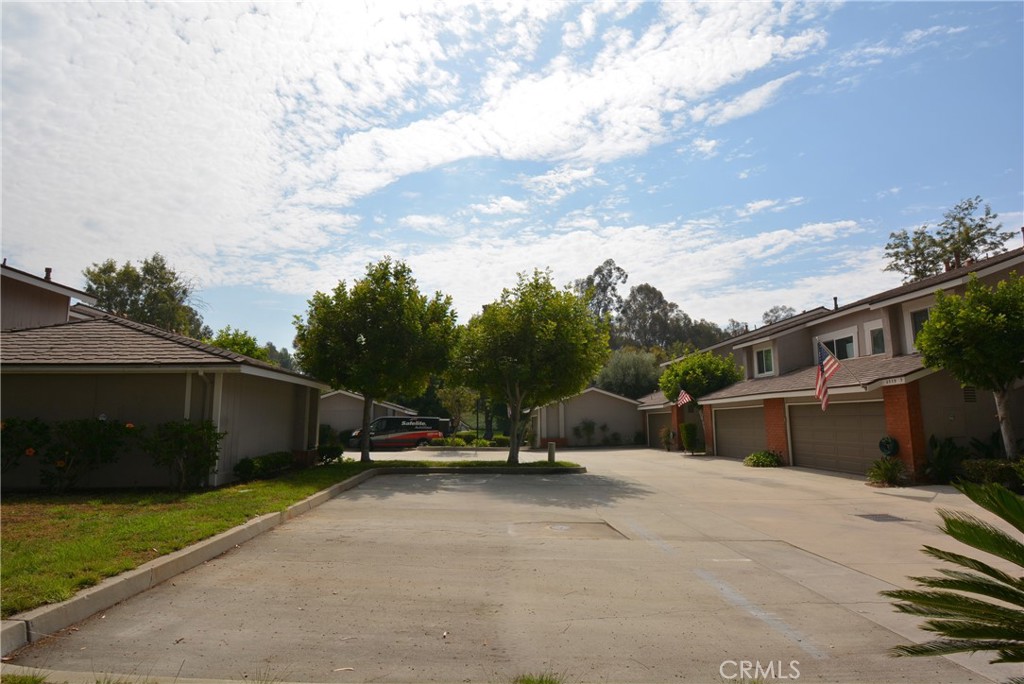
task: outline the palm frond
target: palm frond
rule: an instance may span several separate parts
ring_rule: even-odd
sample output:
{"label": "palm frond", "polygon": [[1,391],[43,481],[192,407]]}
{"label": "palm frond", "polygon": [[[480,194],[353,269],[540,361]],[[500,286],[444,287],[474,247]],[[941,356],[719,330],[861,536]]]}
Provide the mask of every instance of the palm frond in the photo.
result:
{"label": "palm frond", "polygon": [[1024,591],[1000,582],[994,581],[986,577],[972,573],[943,569],[939,571],[946,577],[913,577],[909,578],[922,586],[932,589],[952,590],[982,595],[1002,601],[1006,603],[1024,608]]}
{"label": "palm frond", "polygon": [[[979,559],[925,545],[923,551],[934,558],[958,566],[963,569],[940,569],[941,577],[911,577],[923,589],[882,591],[882,595],[897,601],[894,605],[898,611],[927,618],[920,627],[944,637],[923,643],[895,647],[889,651],[893,656],[930,656],[985,651],[996,654],[992,662],[1024,662],[1024,589],[1024,577],[1015,577]],[[967,513],[939,510],[944,523],[942,530],[960,542],[1024,568],[1024,544],[994,526]],[[998,484],[976,485],[965,483],[957,487],[973,501],[1024,533],[1024,500]],[[1013,682],[1024,684],[1023,678]]]}
{"label": "palm frond", "polygon": [[[892,656],[926,656],[949,655],[959,653],[973,653],[981,651],[1001,651],[1007,649],[1019,648],[1018,644],[1005,644],[998,642],[986,642],[973,639],[938,639],[918,644],[895,646],[889,651]],[[992,662],[1021,662],[1014,660],[993,660]]]}
{"label": "palm frond", "polygon": [[909,603],[908,609],[904,609],[903,604],[897,604],[897,608],[903,612],[921,615],[964,619],[983,620],[993,623],[1019,624],[1024,636],[1024,612],[953,592],[912,590],[891,590],[882,592],[884,596]]}
{"label": "palm frond", "polygon": [[956,488],[966,495],[975,503],[1009,523],[1024,534],[1024,499],[1002,486],[997,484],[982,485],[962,481]]}
{"label": "palm frond", "polygon": [[937,559],[956,564],[968,569],[980,572],[1000,582],[1024,591],[1024,577],[1017,578],[982,561],[958,553],[947,551],[926,545],[922,548],[922,552]]}
{"label": "palm frond", "polygon": [[1024,567],[1024,544],[996,527],[969,514],[957,511],[940,510],[939,514],[944,520],[943,531],[964,544]]}

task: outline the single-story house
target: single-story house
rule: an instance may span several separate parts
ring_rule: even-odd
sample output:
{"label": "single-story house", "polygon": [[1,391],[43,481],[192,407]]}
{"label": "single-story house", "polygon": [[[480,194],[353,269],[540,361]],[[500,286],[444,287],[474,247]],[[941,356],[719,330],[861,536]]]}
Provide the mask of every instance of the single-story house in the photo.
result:
{"label": "single-story house", "polygon": [[[208,484],[219,485],[233,480],[233,467],[240,459],[277,451],[309,452],[317,447],[319,396],[327,385],[294,372],[151,326],[125,319],[82,304],[71,306],[60,322],[0,330],[0,418],[36,418],[53,421],[94,417],[128,422],[141,427],[171,421],[211,421],[219,431],[226,432],[216,470]],[[102,467],[80,482],[80,486],[161,486],[169,483],[169,474],[140,453]],[[19,467],[4,474],[4,488],[39,486],[37,464],[23,459]]]}
{"label": "single-story house", "polygon": [[[359,428],[362,423],[364,400],[363,394],[340,389],[325,393],[320,396],[320,424],[328,425],[337,432]],[[390,416],[417,416],[417,411],[394,403],[383,401],[373,401],[371,420],[379,417]]]}
{"label": "single-story house", "polygon": [[[944,273],[888,290],[841,307],[818,309],[734,337],[708,349],[723,355],[732,354],[745,371],[746,379],[698,399],[703,409],[707,451],[722,456],[741,458],[754,451],[769,449],[779,452],[788,464],[863,475],[872,462],[881,457],[879,442],[885,435],[897,439],[900,457],[914,479],[924,479],[929,437],[951,438],[964,445],[972,438],[987,440],[998,429],[992,393],[961,385],[948,372],[927,368],[913,345],[939,290],[961,293],[971,274],[989,285],[1006,278],[1011,271],[1024,274],[1024,249],[1018,248]],[[830,403],[824,412],[815,396],[818,341],[837,357],[841,368],[828,382]],[[1024,424],[1024,383],[1019,382],[1010,396],[1011,414],[1016,425]]]}
{"label": "single-story house", "polygon": [[551,441],[560,446],[574,446],[634,444],[638,434],[642,436],[643,426],[638,401],[591,386],[577,395],[535,409],[531,415],[533,431],[533,446],[542,447]]}

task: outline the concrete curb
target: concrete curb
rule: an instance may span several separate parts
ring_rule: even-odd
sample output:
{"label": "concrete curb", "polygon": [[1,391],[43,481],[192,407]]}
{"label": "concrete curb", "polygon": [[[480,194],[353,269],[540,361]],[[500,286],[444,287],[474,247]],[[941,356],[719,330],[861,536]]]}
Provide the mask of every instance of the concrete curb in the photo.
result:
{"label": "concrete curb", "polygon": [[183,572],[206,562],[287,521],[306,513],[341,493],[380,475],[448,473],[499,474],[540,474],[585,473],[586,467],[571,468],[549,467],[499,467],[385,467],[367,470],[312,495],[280,512],[266,514],[198,543],[148,562],[135,569],[107,579],[94,586],[81,591],[66,601],[37,608],[3,620],[0,629],[0,656],[5,656],[14,651],[82,621],[91,616],[145,591]]}

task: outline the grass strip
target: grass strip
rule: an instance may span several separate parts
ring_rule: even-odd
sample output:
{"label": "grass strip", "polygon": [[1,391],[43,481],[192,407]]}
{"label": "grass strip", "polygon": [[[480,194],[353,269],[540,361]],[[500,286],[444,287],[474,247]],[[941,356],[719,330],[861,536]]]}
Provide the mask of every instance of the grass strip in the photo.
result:
{"label": "grass strip", "polygon": [[[500,461],[475,461],[383,460],[366,463],[346,461],[288,473],[275,479],[255,481],[204,491],[182,494],[166,492],[115,491],[72,493],[59,496],[33,493],[5,495],[0,503],[0,587],[0,612],[4,618],[43,605],[64,601],[80,590],[263,515],[281,511],[323,489],[371,468],[436,467],[474,468],[504,466]],[[518,467],[577,467],[574,463],[540,461],[522,464]]]}

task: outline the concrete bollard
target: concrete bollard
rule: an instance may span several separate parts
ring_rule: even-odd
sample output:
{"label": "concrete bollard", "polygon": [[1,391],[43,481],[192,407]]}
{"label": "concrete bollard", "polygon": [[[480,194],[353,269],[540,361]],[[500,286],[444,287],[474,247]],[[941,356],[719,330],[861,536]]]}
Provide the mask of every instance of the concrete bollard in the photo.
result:
{"label": "concrete bollard", "polygon": [[548,445],[548,462],[553,463],[555,462],[556,444],[553,442],[548,442],[547,447]]}

